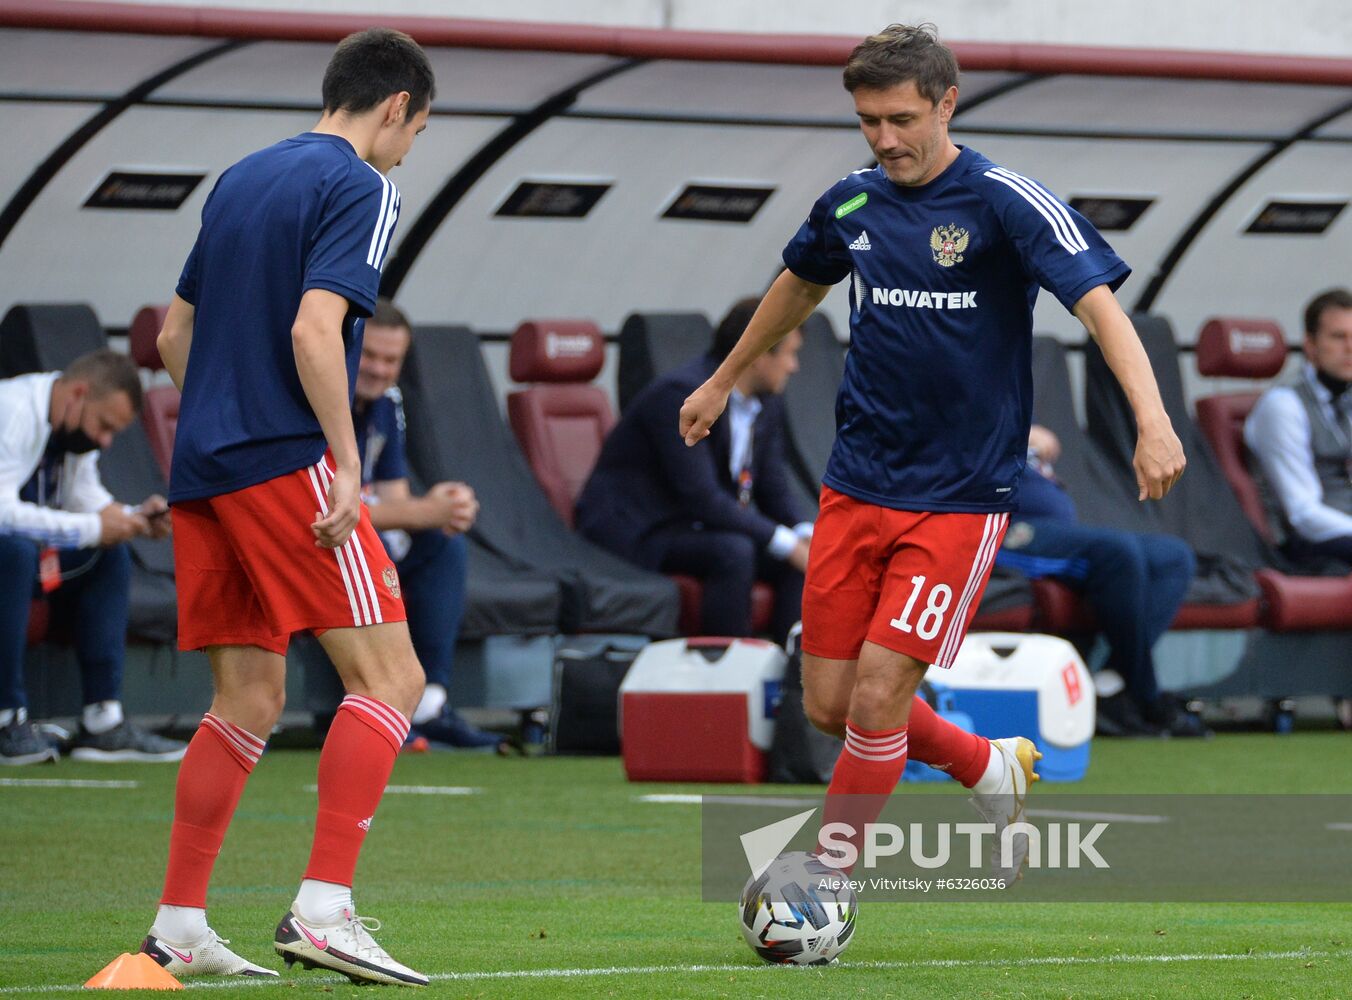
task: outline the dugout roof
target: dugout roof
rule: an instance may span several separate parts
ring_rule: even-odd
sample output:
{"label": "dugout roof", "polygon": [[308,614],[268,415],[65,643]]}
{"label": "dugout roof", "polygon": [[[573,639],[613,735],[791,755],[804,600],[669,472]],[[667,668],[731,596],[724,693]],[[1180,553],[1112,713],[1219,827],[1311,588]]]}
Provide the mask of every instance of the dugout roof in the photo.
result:
{"label": "dugout roof", "polygon": [[[818,194],[842,175],[870,162],[838,74],[854,39],[717,34],[393,18],[428,47],[439,79],[433,119],[396,179],[405,205],[385,284],[419,322],[465,323],[481,331],[508,331],[526,316],[587,316],[612,333],[632,310],[700,310],[714,316],[773,277],[780,249]],[[964,70],[955,137],[1124,225],[1106,235],[1136,269],[1120,296],[1126,306],[1165,312],[1188,343],[1204,317],[1218,313],[1276,316],[1295,342],[1299,307],[1312,291],[1350,279],[1352,213],[1341,210],[1352,186],[1352,60],[955,43]],[[138,305],[167,298],[194,235],[202,203],[219,172],[247,152],[312,126],[319,109],[318,84],[334,40],[368,22],[346,17],[30,0],[0,0],[0,311],[17,301],[88,300],[109,327],[126,325]],[[151,203],[202,175],[179,207],[127,205],[128,183],[109,180],[118,173],[167,177],[167,186],[144,192]],[[1043,296],[1038,326],[1072,341],[1083,335],[1050,296]],[[844,289],[827,300],[837,330],[847,329]],[[679,201],[690,212],[722,218],[663,217]],[[111,192],[112,207],[90,206],[101,192]]]}

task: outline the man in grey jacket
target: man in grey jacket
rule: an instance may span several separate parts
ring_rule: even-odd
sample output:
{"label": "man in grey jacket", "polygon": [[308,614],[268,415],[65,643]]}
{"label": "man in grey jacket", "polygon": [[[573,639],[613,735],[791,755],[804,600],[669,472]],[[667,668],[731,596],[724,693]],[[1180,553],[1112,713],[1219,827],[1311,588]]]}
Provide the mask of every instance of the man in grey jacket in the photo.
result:
{"label": "man in grey jacket", "polygon": [[103,349],[78,358],[62,372],[30,374],[0,381],[0,764],[19,765],[56,759],[57,750],[27,718],[23,666],[30,601],[36,593],[47,593],[54,616],[68,621],[82,675],[83,708],[71,755],[79,760],[179,760],[186,745],[146,733],[124,717],[120,697],[128,611],[131,564],[126,542],[139,536],[164,537],[170,532],[165,499],[154,495],[134,509],[116,502],[99,480],[98,453],[135,419],[142,401],[137,369],[126,356]]}
{"label": "man in grey jacket", "polygon": [[1336,287],[1312,298],[1304,311],[1306,361],[1294,379],[1266,391],[1245,422],[1244,440],[1258,462],[1283,549],[1296,562],[1312,570],[1347,572],[1352,566],[1352,391],[1352,291]]}

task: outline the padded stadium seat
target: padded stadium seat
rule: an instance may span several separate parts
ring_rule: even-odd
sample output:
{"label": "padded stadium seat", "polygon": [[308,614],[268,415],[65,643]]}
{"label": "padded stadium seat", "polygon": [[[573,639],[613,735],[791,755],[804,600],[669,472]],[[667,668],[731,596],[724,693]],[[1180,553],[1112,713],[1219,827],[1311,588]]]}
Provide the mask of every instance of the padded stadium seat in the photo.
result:
{"label": "padded stadium seat", "polygon": [[714,329],[702,313],[633,313],[624,321],[619,336],[620,348],[617,381],[617,398],[622,413],[630,402],[655,376],[672,370],[709,349]]}
{"label": "padded stadium seat", "polygon": [[408,419],[408,455],[414,471],[424,483],[457,479],[471,483],[483,505],[469,539],[487,548],[510,564],[550,576],[562,586],[563,599],[558,630],[569,633],[596,632],[667,636],[675,634],[679,605],[675,584],[664,577],[635,568],[567,530],[542,493],[500,413],[476,334],[464,327],[423,327],[418,330],[400,381]]}
{"label": "padded stadium seat", "polygon": [[605,392],[590,382],[600,373],[604,360],[604,339],[595,324],[583,321],[542,320],[524,322],[512,335],[509,365],[511,379],[519,383],[542,383],[507,395],[507,412],[515,437],[547,499],[568,527],[573,528],[574,505],[596,461],[605,438],[616,421]]}
{"label": "padded stadium seat", "polygon": [[[1220,317],[1208,320],[1202,327],[1197,346],[1198,373],[1210,377],[1270,379],[1283,369],[1288,353],[1282,330],[1275,321]],[[1276,631],[1299,631],[1346,628],[1352,619],[1352,580],[1346,578],[1291,576],[1266,567],[1257,572],[1269,627]],[[1196,403],[1198,422],[1248,521],[1265,541],[1272,542],[1271,529],[1261,496],[1250,470],[1248,453],[1243,441],[1243,423],[1261,393],[1247,392],[1199,398]]]}
{"label": "padded stadium seat", "polygon": [[[174,385],[159,385],[147,389],[144,394],[142,421],[152,450],[166,480],[168,479],[181,400],[179,390]],[[137,312],[129,329],[129,343],[131,356],[138,366],[154,371],[162,371],[164,366],[155,341],[163,325],[168,306],[146,306]]]}
{"label": "padded stadium seat", "polygon": [[[512,336],[509,360],[509,376],[518,383],[544,383],[507,395],[507,410],[512,429],[531,470],[549,502],[567,526],[573,528],[575,502],[593,468],[605,438],[616,421],[605,392],[591,384],[604,363],[604,338],[595,324],[584,321],[553,320],[524,322]],[[679,632],[689,635],[700,635],[701,583],[694,577],[673,575],[680,596]],[[769,628],[773,606],[773,590],[757,582],[752,591],[752,625],[758,632]]]}
{"label": "padded stadium seat", "polygon": [[[1219,317],[1210,319],[1203,325],[1197,344],[1196,359],[1199,372],[1202,376],[1262,379],[1271,379],[1278,375],[1286,362],[1287,350],[1281,327],[1274,321]],[[1273,539],[1261,496],[1248,465],[1248,455],[1243,440],[1243,424],[1260,396],[1260,391],[1201,397],[1195,402],[1198,423],[1250,523],[1265,541],[1271,543]]]}
{"label": "padded stadium seat", "polygon": [[784,393],[787,455],[796,479],[803,487],[805,499],[816,509],[820,488],[835,437],[835,400],[844,372],[845,352],[825,314],[817,311],[802,326],[803,341],[799,354],[799,371],[790,378]]}
{"label": "padded stadium seat", "polygon": [[107,346],[106,335],[95,313],[86,304],[20,304],[12,307],[0,322],[0,377],[6,378],[34,372],[60,370],[79,356]]}
{"label": "padded stadium seat", "polygon": [[[1097,624],[1093,611],[1071,587],[1055,579],[1038,579],[1032,585],[1036,605],[1035,624],[1041,630],[1061,634],[1087,633],[1097,631]],[[1245,629],[1257,627],[1260,623],[1262,607],[1259,598],[1252,598],[1238,603],[1222,605],[1187,603],[1181,606],[1171,626],[1172,630]]]}
{"label": "padded stadium seat", "polygon": [[[1034,337],[1033,362],[1035,388],[1034,419],[1056,433],[1062,444],[1062,454],[1056,465],[1057,475],[1075,502],[1083,523],[1135,532],[1168,532],[1193,540],[1173,525],[1159,523],[1154,505],[1137,502],[1130,452],[1126,457],[1107,455],[1099,443],[1085,434],[1074,417],[1064,345],[1047,336]],[[1095,631],[1094,615],[1072,588],[1058,581],[1046,579],[1033,581],[1036,628],[1065,635]],[[1261,607],[1255,586],[1252,591],[1230,594],[1227,602],[1190,600],[1181,607],[1172,627],[1178,629],[1226,628],[1251,628],[1259,623]],[[1194,589],[1209,597],[1206,578],[1194,582]],[[1250,539],[1255,555],[1261,549]],[[1185,484],[1194,471],[1190,466]],[[1243,532],[1243,524],[1232,529]],[[1181,381],[1177,398],[1181,402]],[[1162,374],[1162,387],[1168,382]]]}
{"label": "padded stadium seat", "polygon": [[[129,542],[132,559],[132,571],[128,633],[132,636],[148,642],[172,644],[177,638],[177,613],[172,544],[170,540],[138,538]],[[107,489],[120,500],[136,504],[151,494],[167,495],[167,484],[141,425],[134,422],[113,439],[112,445],[101,453],[99,461],[100,476]]]}

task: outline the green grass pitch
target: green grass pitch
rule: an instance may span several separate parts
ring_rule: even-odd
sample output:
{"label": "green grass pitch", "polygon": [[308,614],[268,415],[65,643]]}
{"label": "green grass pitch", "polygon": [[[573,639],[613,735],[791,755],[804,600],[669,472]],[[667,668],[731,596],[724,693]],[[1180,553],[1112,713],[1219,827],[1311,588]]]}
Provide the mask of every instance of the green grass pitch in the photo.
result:
{"label": "green grass pitch", "polygon": [[[426,993],[438,997],[733,997],[737,998],[1044,997],[1332,998],[1352,996],[1352,906],[1285,904],[882,904],[862,907],[858,932],[841,964],[821,970],[762,966],[739,938],[733,905],[700,902],[698,807],[638,802],[635,796],[656,792],[730,791],[727,786],[630,785],[617,759],[516,758],[436,753],[400,758],[392,781],[398,785],[471,786],[472,796],[388,794],[375,820],[358,873],[358,909],[385,922],[378,938],[395,957],[435,977]],[[68,994],[118,953],[136,948],[155,910],[167,842],[175,767],[155,765],[85,766],[65,760],[55,767],[15,769],[0,775],[0,997]],[[1352,793],[1352,736],[1327,732],[1288,735],[1233,734],[1207,742],[1097,742],[1088,780],[1076,785],[1040,786],[1036,794],[1048,798],[1062,792],[1195,792]],[[215,873],[211,922],[244,956],[280,969],[271,931],[291,900],[310,845],[316,753],[269,752],[251,779]],[[186,980],[212,997],[370,996],[370,989],[297,967],[278,982]],[[136,782],[136,787],[31,787],[11,783],[36,779]],[[954,794],[943,786],[905,786],[899,794]]]}

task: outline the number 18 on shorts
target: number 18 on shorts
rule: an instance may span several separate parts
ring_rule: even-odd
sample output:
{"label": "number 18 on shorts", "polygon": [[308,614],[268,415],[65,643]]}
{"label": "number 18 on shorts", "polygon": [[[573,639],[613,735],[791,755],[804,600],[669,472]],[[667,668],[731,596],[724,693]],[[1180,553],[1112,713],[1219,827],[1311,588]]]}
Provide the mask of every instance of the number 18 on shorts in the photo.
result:
{"label": "number 18 on shorts", "polygon": [[865,640],[941,667],[951,666],[977,607],[1008,524],[1008,513],[938,513],[902,511],[864,503],[824,486],[813,539],[803,599],[803,650],[830,659],[856,659]]}

